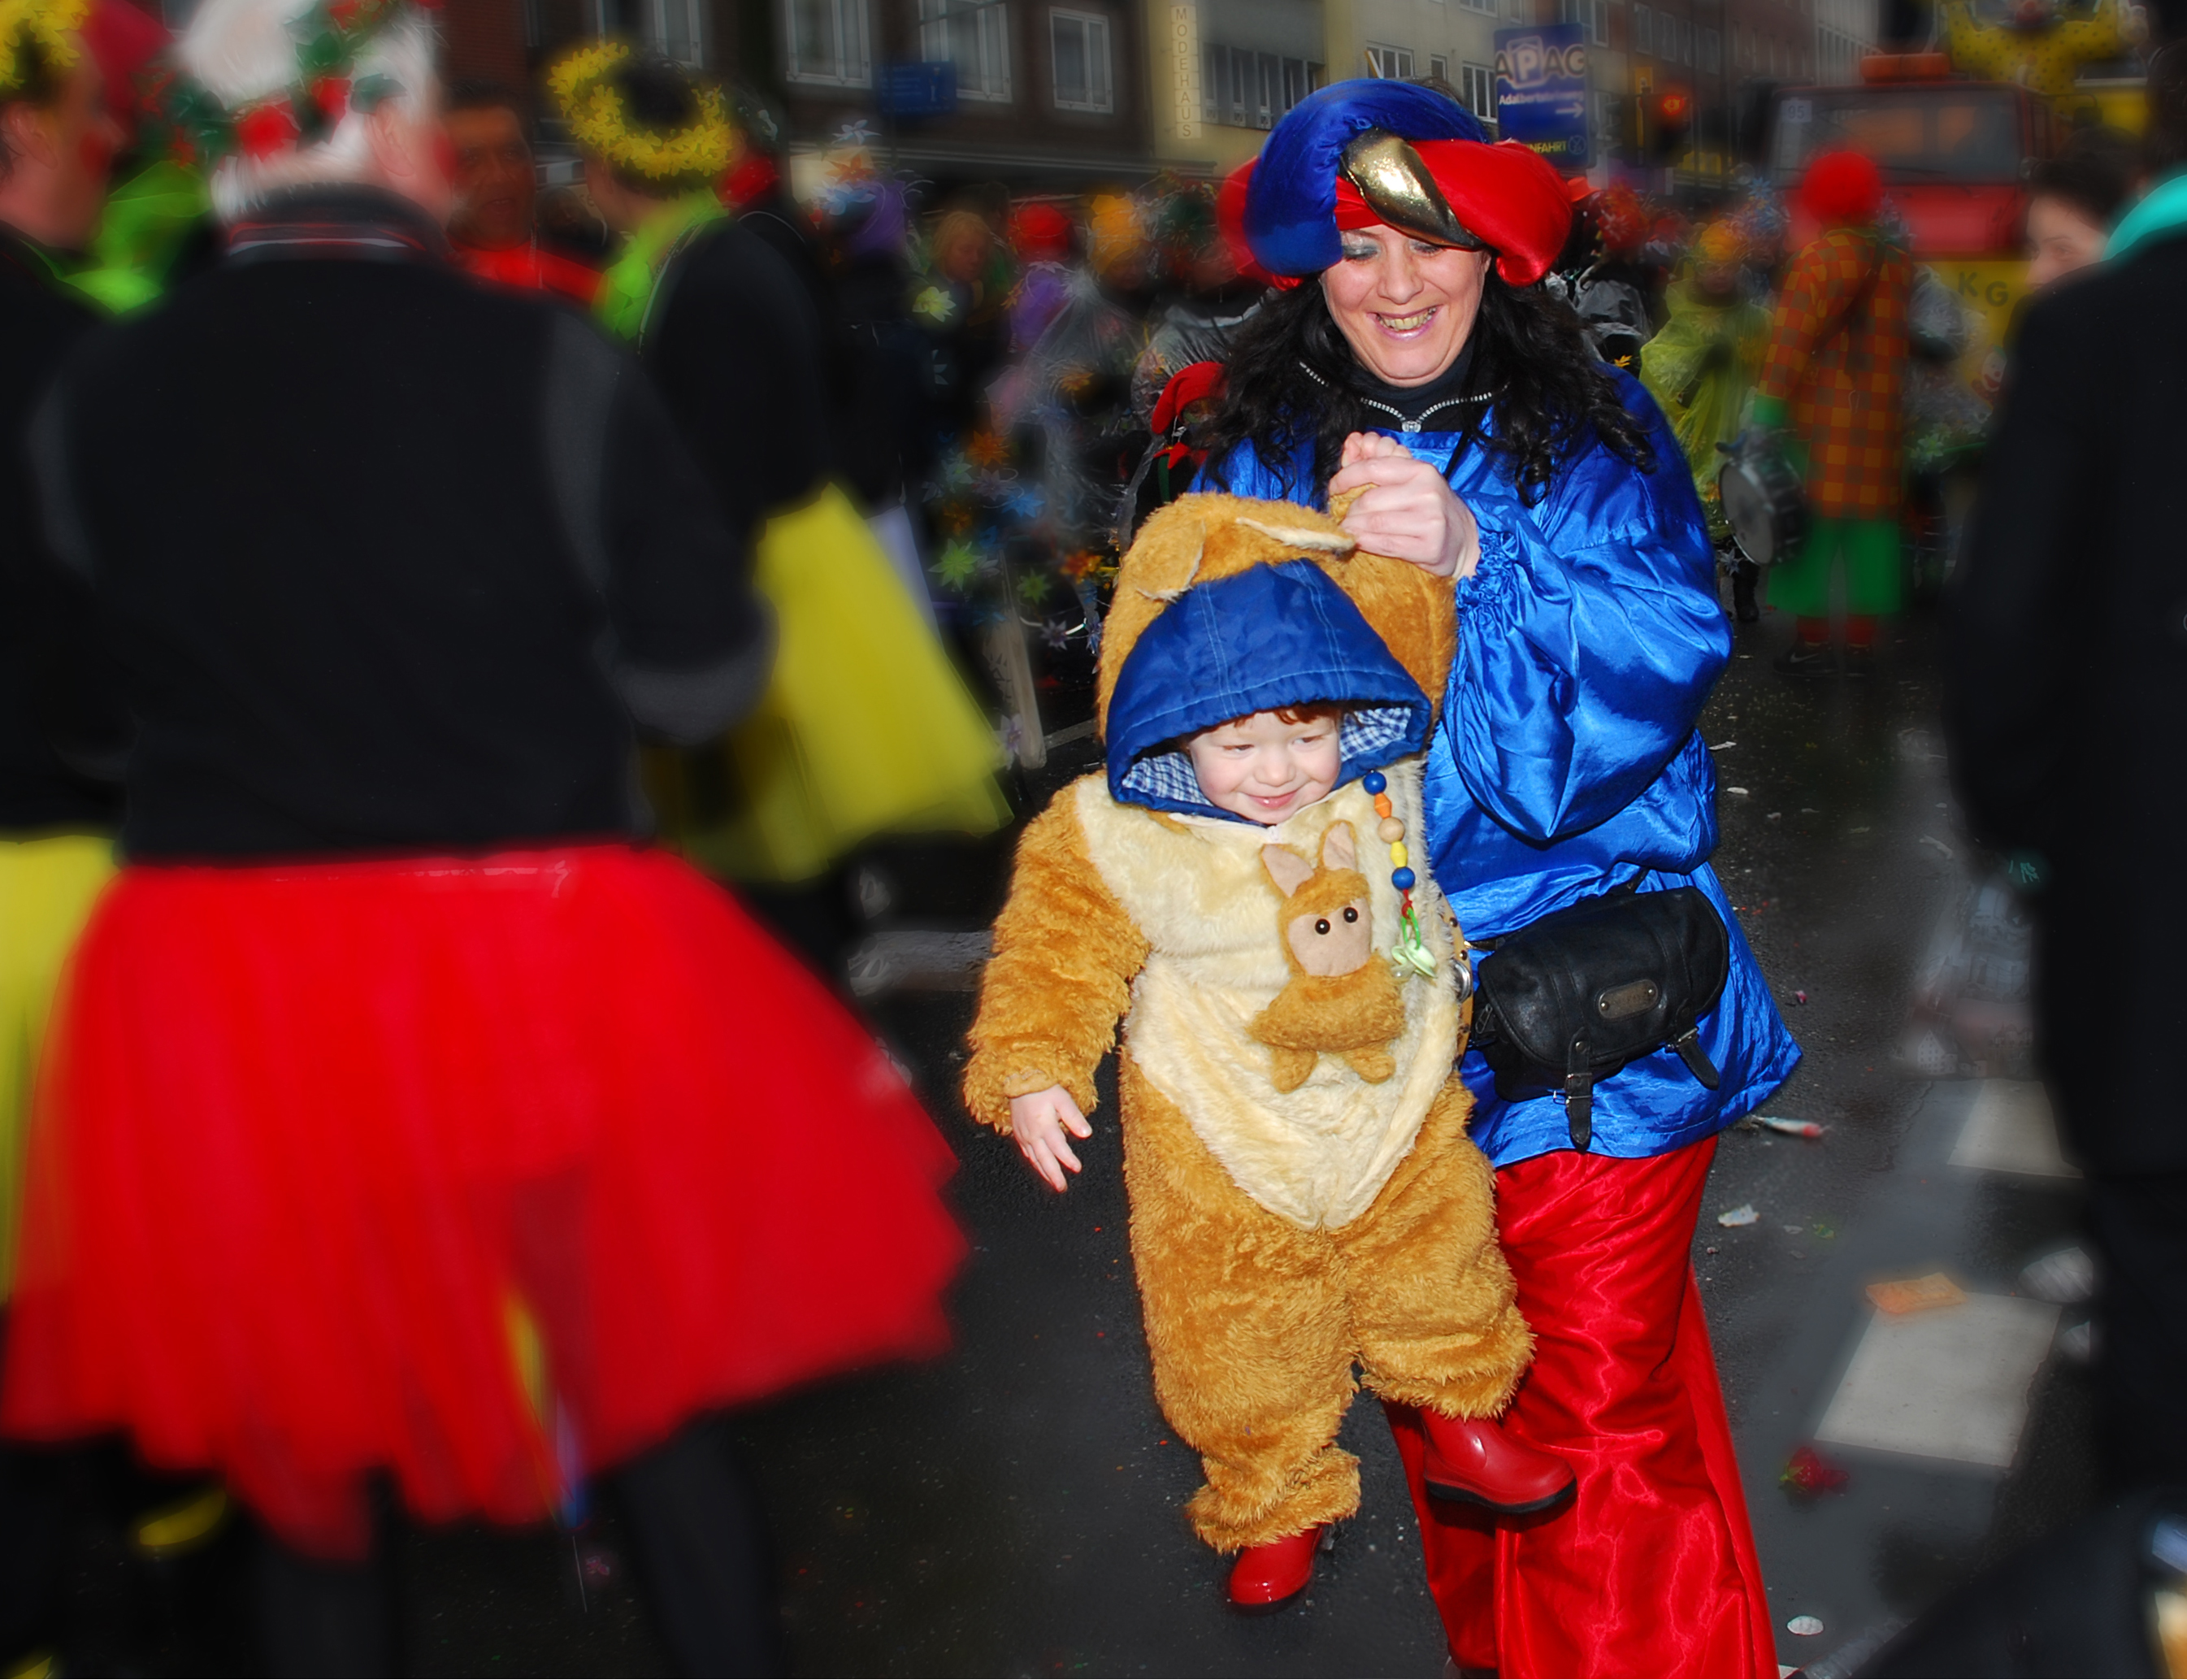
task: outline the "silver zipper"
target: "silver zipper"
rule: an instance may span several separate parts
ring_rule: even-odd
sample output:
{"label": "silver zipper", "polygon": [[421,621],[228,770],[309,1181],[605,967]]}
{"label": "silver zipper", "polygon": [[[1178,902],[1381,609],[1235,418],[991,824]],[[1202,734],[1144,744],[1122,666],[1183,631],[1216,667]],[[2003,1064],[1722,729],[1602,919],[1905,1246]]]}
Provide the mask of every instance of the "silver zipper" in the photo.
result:
{"label": "silver zipper", "polygon": [[[1398,422],[1399,430],[1404,434],[1416,434],[1423,431],[1425,419],[1446,408],[1488,402],[1503,394],[1500,390],[1445,400],[1430,407],[1417,419],[1409,418],[1395,407],[1363,396],[1357,398],[1362,405],[1387,414]],[[1297,365],[1317,384],[1328,390],[1330,383],[1302,361]]]}

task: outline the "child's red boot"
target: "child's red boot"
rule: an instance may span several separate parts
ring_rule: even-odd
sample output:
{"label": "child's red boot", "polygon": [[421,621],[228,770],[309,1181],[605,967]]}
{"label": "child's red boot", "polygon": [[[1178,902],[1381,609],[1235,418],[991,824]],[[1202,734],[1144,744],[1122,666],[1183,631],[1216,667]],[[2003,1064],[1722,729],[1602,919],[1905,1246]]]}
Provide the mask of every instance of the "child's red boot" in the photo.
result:
{"label": "child's red boot", "polygon": [[1248,1612],[1275,1610],[1312,1584],[1317,1552],[1328,1548],[1333,1539],[1333,1527],[1320,1524],[1302,1531],[1270,1542],[1242,1548],[1229,1576],[1228,1592],[1232,1604]]}
{"label": "child's red boot", "polygon": [[1420,1413],[1428,1438],[1423,1477],[1428,1493],[1441,1498],[1472,1503],[1505,1515],[1526,1514],[1547,1509],[1564,1498],[1576,1485],[1575,1473],[1563,1460],[1519,1441],[1492,1419],[1453,1419],[1424,1410]]}

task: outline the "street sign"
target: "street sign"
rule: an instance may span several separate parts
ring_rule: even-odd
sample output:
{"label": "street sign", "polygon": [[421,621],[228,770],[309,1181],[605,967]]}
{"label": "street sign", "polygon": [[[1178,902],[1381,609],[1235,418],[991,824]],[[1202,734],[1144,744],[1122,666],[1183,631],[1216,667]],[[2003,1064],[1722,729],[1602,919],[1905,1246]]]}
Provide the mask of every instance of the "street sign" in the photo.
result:
{"label": "street sign", "polygon": [[957,108],[956,67],[953,60],[894,62],[883,65],[875,90],[880,110],[885,114],[899,117],[935,116],[953,113]]}
{"label": "street sign", "polygon": [[1498,122],[1502,138],[1520,141],[1566,172],[1586,169],[1591,162],[1587,53],[1583,25],[1573,23],[1498,31],[1494,37]]}

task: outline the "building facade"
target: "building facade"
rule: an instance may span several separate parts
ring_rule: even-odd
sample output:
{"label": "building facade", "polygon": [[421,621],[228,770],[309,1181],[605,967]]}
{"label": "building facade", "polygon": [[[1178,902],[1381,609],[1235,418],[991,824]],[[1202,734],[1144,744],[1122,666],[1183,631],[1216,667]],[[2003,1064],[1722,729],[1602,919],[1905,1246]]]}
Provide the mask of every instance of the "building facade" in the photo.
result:
{"label": "building facade", "polygon": [[1143,25],[1150,150],[1157,165],[1189,175],[1209,176],[1225,172],[1255,153],[1267,131],[1300,99],[1330,79],[1323,0],[1146,0]]}
{"label": "building facade", "polygon": [[1859,59],[1876,51],[1881,31],[1880,0],[1816,0],[1815,81],[1847,84],[1859,81]]}
{"label": "building facade", "polygon": [[[846,126],[862,121],[899,166],[947,183],[971,178],[1072,185],[1099,179],[1136,179],[1149,172],[1144,0],[464,0],[447,8],[451,74],[485,75],[535,90],[543,65],[571,41],[605,32],[641,41],[699,69],[742,83],[782,111],[792,147],[820,145]],[[931,65],[949,65],[951,86],[938,102]]]}

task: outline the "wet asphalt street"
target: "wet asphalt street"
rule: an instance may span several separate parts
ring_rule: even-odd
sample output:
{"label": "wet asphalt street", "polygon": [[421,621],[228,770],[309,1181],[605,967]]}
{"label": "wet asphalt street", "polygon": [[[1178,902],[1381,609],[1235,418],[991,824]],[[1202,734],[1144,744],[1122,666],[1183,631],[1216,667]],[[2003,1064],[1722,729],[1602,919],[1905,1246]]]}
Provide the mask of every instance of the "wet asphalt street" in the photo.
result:
{"label": "wet asphalt street", "polygon": [[[1723,784],[1719,869],[1807,1059],[1768,1113],[1825,1125],[1816,1142],[1743,1127],[1723,1138],[1695,1248],[1785,1664],[1843,1672],[1867,1637],[1918,1612],[2000,1551],[2076,1514],[2093,1499],[2084,1380],[2032,1324],[1982,1391],[1987,1345],[1882,1347],[1862,1286],[1942,1270],[2012,1323],[2047,1310],[2016,1299],[2019,1268],[2073,1228],[2072,1181],[1953,1165],[1978,1082],[1910,1081],[1892,1062],[1911,975],[1969,857],[1952,818],[1939,744],[1933,617],[1918,615],[1887,641],[1875,678],[1783,679],[1768,663],[1790,631],[1775,614],[1747,628],[1703,722]],[[1364,1462],[1365,1505],[1305,1602],[1263,1620],[1235,1615],[1221,1598],[1222,1562],[1193,1542],[1178,1512],[1198,1473],[1155,1408],[1126,1241],[1123,1194],[1106,1092],[1082,1181],[1058,1199],[961,1115],[953,1088],[972,1000],[965,990],[897,991],[871,1007],[964,1161],[954,1194],[976,1249],[954,1301],[959,1344],[947,1359],[786,1399],[734,1424],[775,1523],[794,1666],[811,1674],[1439,1674],[1444,1654],[1393,1449],[1376,1406],[1356,1405],[1345,1438]],[[397,1558],[413,1670],[465,1674],[660,1672],[665,1661],[628,1581],[611,1512],[582,1534],[408,1533]],[[898,857],[897,920],[923,927],[979,928],[999,900],[1007,846],[927,848]],[[2003,1418],[2006,1464],[1847,1444],[1933,1379],[1972,1370],[1960,1409]],[[77,1672],[135,1666],[217,1672],[236,1655],[200,1614],[145,1601],[140,1583],[119,1615],[134,1632],[83,1645]],[[1819,1451],[1847,1480],[1818,1497],[1781,1488],[1779,1472],[1831,1416],[1841,1427]],[[79,1582],[80,1619],[125,1603],[123,1564]],[[1043,793],[1094,760],[1088,740],[1062,747],[1037,785]],[[1746,1205],[1754,1222],[1724,1228],[1716,1214]],[[209,1564],[185,1599],[218,1592]]]}

